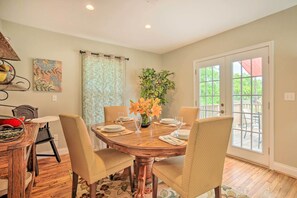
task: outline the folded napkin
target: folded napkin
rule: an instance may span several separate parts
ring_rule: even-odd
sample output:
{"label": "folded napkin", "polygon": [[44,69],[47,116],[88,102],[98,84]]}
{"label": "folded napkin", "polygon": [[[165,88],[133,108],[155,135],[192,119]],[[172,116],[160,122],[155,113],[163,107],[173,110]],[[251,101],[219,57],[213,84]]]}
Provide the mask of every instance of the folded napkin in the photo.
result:
{"label": "folded napkin", "polygon": [[166,135],[162,136],[159,136],[159,139],[173,145],[182,145],[186,143],[184,140],[181,140],[171,136],[172,135]]}

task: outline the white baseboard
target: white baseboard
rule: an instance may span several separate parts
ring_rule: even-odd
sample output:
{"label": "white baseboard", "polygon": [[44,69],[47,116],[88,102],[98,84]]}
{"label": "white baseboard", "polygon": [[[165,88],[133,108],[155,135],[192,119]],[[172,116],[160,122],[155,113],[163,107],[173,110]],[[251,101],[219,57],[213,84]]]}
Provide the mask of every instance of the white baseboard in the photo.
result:
{"label": "white baseboard", "polygon": [[288,166],[288,165],[277,162],[273,162],[273,166],[270,168],[272,169],[285,174],[289,176],[293,177],[297,179],[297,168],[290,166]]}
{"label": "white baseboard", "polygon": [[69,153],[68,148],[59,148],[58,151],[60,155],[67,154]]}

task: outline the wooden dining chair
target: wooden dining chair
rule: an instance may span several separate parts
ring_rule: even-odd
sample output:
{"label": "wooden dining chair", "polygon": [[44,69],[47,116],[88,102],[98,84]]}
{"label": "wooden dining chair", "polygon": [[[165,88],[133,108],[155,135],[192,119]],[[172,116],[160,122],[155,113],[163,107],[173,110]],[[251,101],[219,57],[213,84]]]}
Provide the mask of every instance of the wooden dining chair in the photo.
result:
{"label": "wooden dining chair", "polygon": [[153,198],[157,198],[158,178],[171,187],[183,198],[192,198],[200,195],[213,189],[215,189],[215,197],[217,198],[221,197],[221,187],[224,163],[233,119],[232,117],[217,117],[215,118],[211,118],[196,120],[191,130],[185,156],[173,157],[154,163],[152,168],[153,178]]}
{"label": "wooden dining chair", "polygon": [[78,182],[78,175],[82,177],[90,186],[90,197],[93,198],[96,196],[96,182],[101,179],[106,177],[116,172],[126,169],[129,173],[130,178],[131,192],[133,189],[133,180],[131,168],[133,164],[133,158],[129,155],[116,150],[111,148],[107,149],[103,149],[98,151],[93,151],[90,138],[85,123],[81,117],[77,115],[59,115],[63,130],[69,152],[71,163],[73,175],[72,188],[72,198],[76,197],[77,186]]}
{"label": "wooden dining chair", "polygon": [[[121,112],[123,113],[123,116],[128,116],[128,108],[125,106],[105,106],[104,109],[104,118],[105,122],[113,122],[117,120],[119,115],[118,113]],[[107,148],[109,148],[109,145],[106,145]]]}
{"label": "wooden dining chair", "polygon": [[189,125],[192,125],[193,123],[198,117],[199,112],[199,108],[197,107],[181,107],[179,111],[178,117],[183,117],[183,122],[184,122]]}
{"label": "wooden dining chair", "polygon": [[128,108],[125,106],[105,106],[104,109],[104,116],[105,122],[111,122],[116,121],[119,115],[117,114],[120,112],[124,113],[123,114],[123,116],[128,116]]}

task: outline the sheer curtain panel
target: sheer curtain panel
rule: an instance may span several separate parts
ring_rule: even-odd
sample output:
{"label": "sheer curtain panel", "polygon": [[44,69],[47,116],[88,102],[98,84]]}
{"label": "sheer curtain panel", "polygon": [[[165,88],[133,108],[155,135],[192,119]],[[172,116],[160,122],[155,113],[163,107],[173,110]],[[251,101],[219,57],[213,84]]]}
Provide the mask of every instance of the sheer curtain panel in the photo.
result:
{"label": "sheer curtain panel", "polygon": [[91,54],[90,52],[82,53],[82,80],[83,78],[82,95],[83,119],[84,119],[89,129],[89,133],[94,147],[94,149],[99,149],[104,147],[104,143],[95,137],[94,133],[90,131],[90,126],[96,123],[104,122],[104,114],[103,107],[113,105],[124,105],[125,73],[126,62],[125,58],[106,57],[102,54],[96,55]]}

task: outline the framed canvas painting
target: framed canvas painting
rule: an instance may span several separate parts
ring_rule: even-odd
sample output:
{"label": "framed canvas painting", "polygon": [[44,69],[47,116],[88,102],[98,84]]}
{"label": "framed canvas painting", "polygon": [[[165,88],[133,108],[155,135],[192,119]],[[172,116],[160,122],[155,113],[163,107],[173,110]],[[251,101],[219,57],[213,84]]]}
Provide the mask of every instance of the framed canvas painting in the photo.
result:
{"label": "framed canvas painting", "polygon": [[33,90],[36,91],[57,92],[61,92],[62,90],[62,85],[61,87],[62,79],[62,61],[43,59],[39,59],[35,58],[37,59],[33,59]]}

